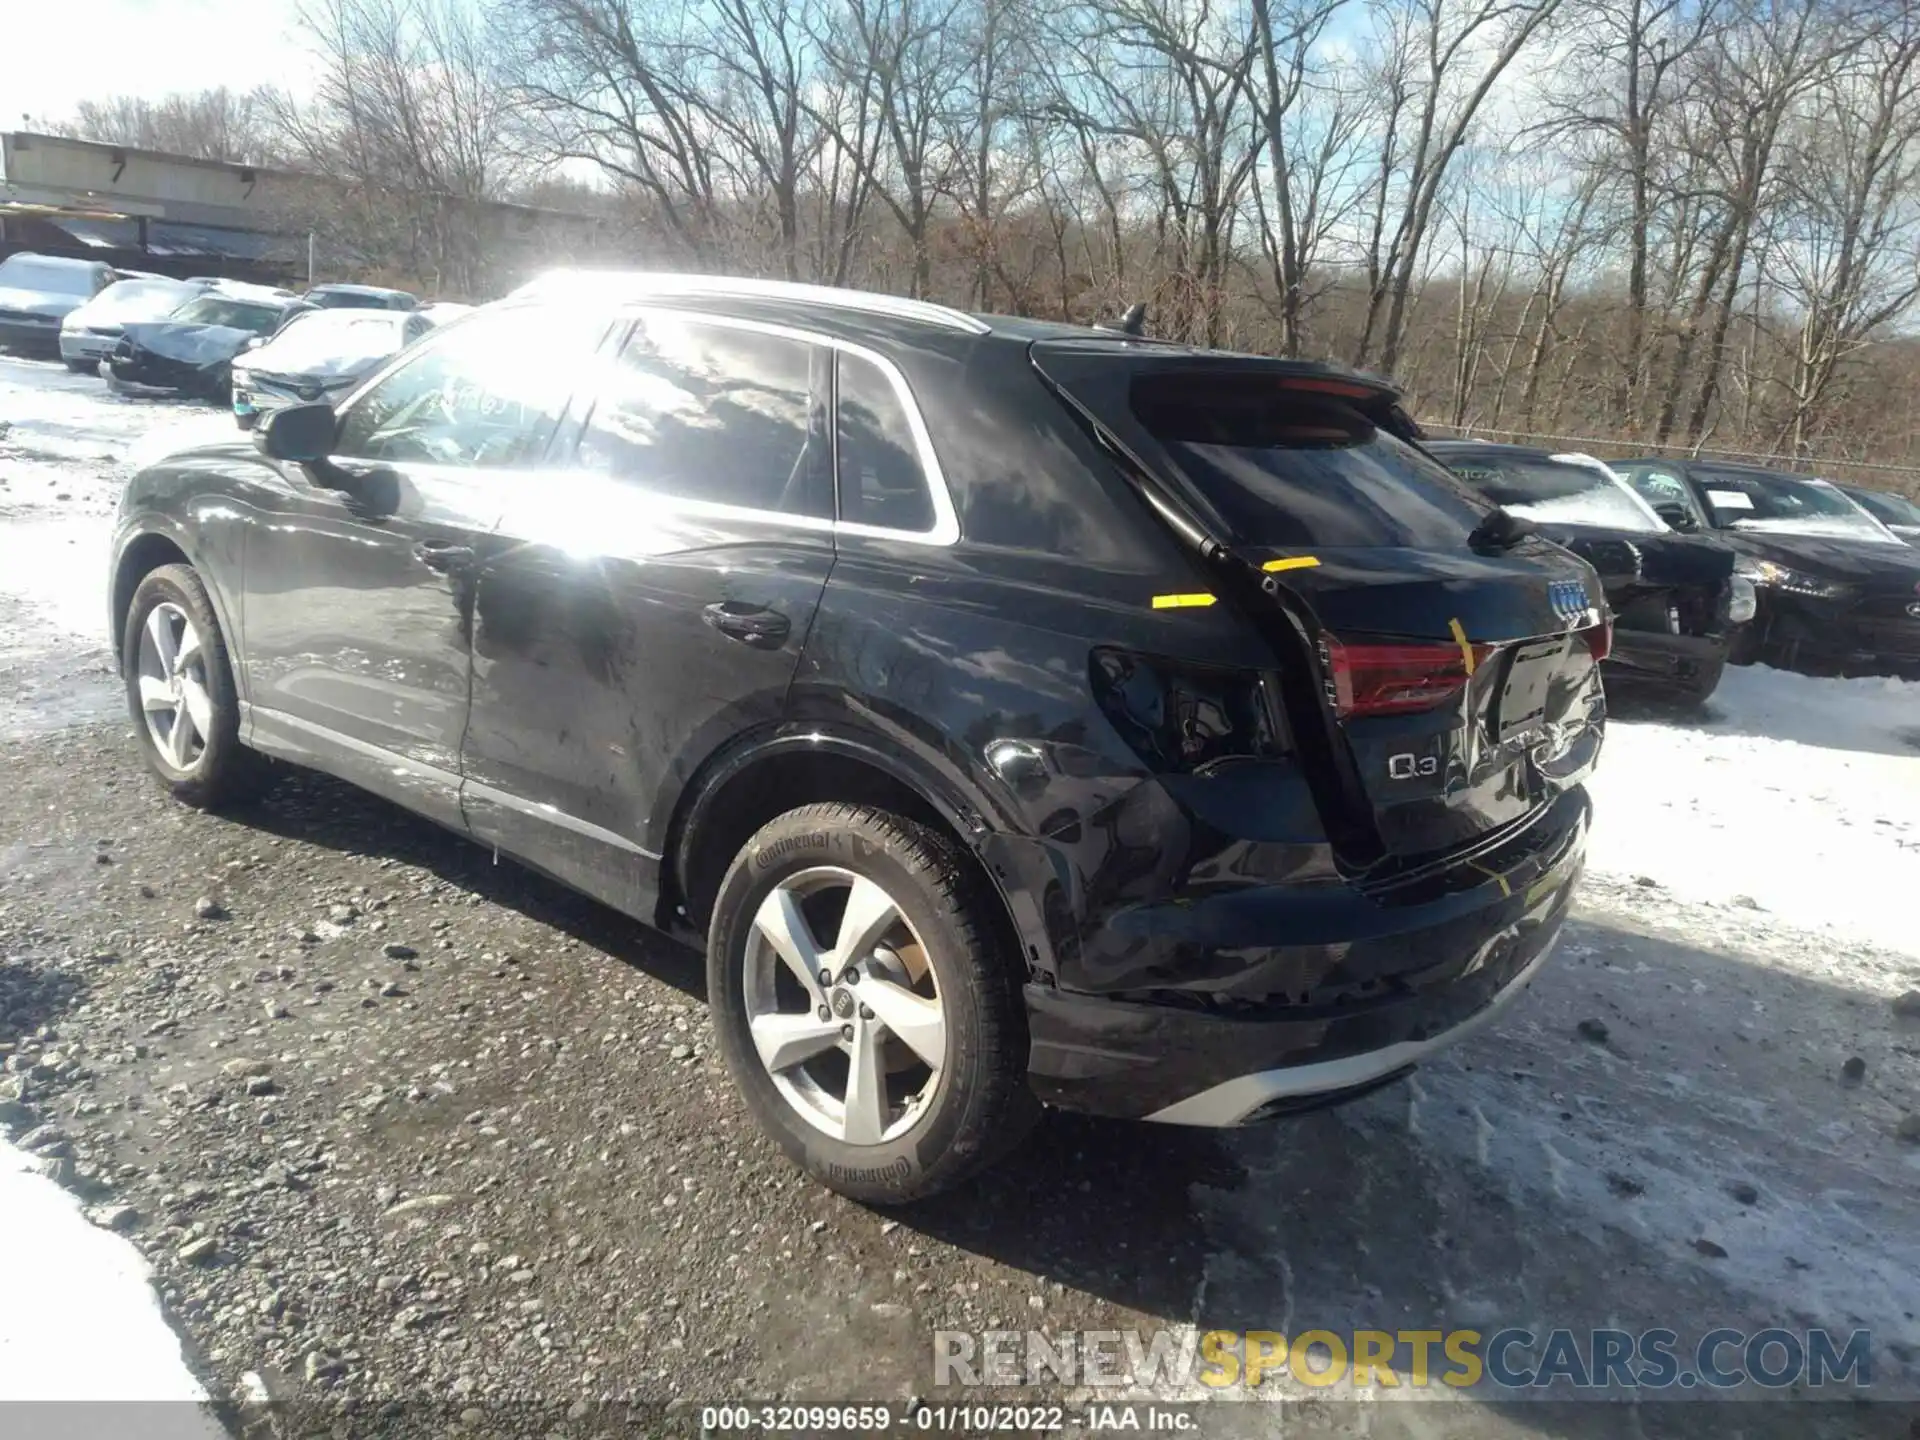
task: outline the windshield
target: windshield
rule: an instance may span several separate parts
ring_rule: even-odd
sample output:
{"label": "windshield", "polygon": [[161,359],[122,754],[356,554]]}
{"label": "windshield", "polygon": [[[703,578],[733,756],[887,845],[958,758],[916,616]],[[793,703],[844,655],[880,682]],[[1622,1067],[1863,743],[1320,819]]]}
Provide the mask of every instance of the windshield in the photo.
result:
{"label": "windshield", "polygon": [[263,364],[295,370],[314,369],[336,361],[356,361],[397,352],[404,343],[405,316],[378,312],[333,311],[312,313],[295,317],[267,348],[255,353]]}
{"label": "windshield", "polygon": [[1590,466],[1525,455],[1482,453],[1467,455],[1442,455],[1452,470],[1489,499],[1514,514],[1545,523],[1576,524],[1647,533],[1660,533],[1667,528],[1635,494],[1600,470]]}
{"label": "windshield", "polygon": [[1885,525],[1920,526],[1920,507],[1904,497],[1883,492],[1869,491],[1843,487],[1846,494]]}
{"label": "windshield", "polygon": [[205,295],[190,301],[172,313],[168,319],[182,323],[214,325],[245,330],[262,335],[271,333],[279,323],[285,311],[277,307],[248,302],[225,296]]}
{"label": "windshield", "polygon": [[1786,531],[1839,538],[1898,543],[1882,526],[1828,482],[1784,475],[1696,468],[1694,473],[1716,526],[1726,528]]}
{"label": "windshield", "polygon": [[90,266],[78,263],[64,264],[53,258],[23,255],[15,255],[0,263],[0,288],[10,288],[64,295],[88,296],[94,293],[95,274]]}
{"label": "windshield", "polygon": [[130,320],[165,316],[195,294],[191,287],[166,280],[126,280],[115,283],[99,294],[86,309],[87,319]]}
{"label": "windshield", "polygon": [[1460,547],[1488,511],[1488,505],[1434,460],[1372,425],[1359,411],[1332,399],[1287,390],[1268,375],[1212,373],[1142,376],[1132,383],[1132,404],[1136,415],[1243,541],[1257,546]]}

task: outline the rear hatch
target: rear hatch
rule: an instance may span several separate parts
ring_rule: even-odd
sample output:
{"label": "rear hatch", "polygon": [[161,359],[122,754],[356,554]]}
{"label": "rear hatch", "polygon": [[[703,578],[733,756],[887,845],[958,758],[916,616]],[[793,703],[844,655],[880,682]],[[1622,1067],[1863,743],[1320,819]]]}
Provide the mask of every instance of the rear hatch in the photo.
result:
{"label": "rear hatch", "polygon": [[1253,620],[1275,651],[1287,718],[1330,838],[1346,862],[1387,876],[1426,868],[1495,843],[1585,777],[1598,755],[1604,710],[1597,669],[1610,641],[1610,617],[1592,569],[1557,545],[1501,527],[1491,505],[1403,437],[1410,431],[1391,388],[1322,367],[1119,341],[1038,341],[1032,358],[1043,377],[1104,443],[1150,504],[1195,551],[1214,594]]}

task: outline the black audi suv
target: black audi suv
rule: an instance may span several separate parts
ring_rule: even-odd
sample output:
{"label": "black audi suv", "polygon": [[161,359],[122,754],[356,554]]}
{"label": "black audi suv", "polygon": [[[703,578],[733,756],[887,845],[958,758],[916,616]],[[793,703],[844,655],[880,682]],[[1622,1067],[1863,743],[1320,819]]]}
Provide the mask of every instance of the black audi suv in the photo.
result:
{"label": "black audi suv", "polygon": [[1226,1126],[1368,1091],[1492,1016],[1540,966],[1563,921],[1585,848],[1611,622],[1590,567],[1511,521],[1418,450],[1391,388],[1350,373],[839,290],[697,277],[558,275],[444,327],[331,407],[291,405],[246,438],[175,454],[130,481],[111,558],[111,629],[148,764],[181,800],[204,806],[244,798],[269,758],[332,771],[668,931],[703,941],[719,1045],[753,1115],[806,1171],[849,1195],[896,1203],[944,1188],[1011,1147],[1041,1104],[1169,1122]]}
{"label": "black audi suv", "polygon": [[1751,582],[1734,573],[1735,553],[1712,535],[1677,533],[1611,469],[1599,460],[1519,446],[1465,440],[1428,442],[1426,449],[1490,500],[1534,524],[1540,533],[1588,561],[1598,574],[1615,621],[1613,649],[1605,668],[1609,677],[1687,702],[1707,699],[1717,687],[1739,627],[1753,618],[1757,599]]}
{"label": "black audi suv", "polygon": [[1733,650],[1736,663],[1756,660],[1809,673],[1887,673],[1920,679],[1920,556],[1833,484],[1814,478],[1725,463],[1660,459],[1614,462],[1614,468],[1677,529],[1715,534],[1741,553],[1737,568],[1755,584],[1758,613]]}

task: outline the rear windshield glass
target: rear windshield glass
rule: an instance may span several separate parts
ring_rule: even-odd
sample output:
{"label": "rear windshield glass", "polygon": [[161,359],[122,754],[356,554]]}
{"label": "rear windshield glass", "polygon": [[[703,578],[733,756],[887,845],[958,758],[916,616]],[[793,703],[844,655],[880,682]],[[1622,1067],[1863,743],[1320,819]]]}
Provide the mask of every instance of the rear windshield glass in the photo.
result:
{"label": "rear windshield glass", "polygon": [[1339,400],[1286,390],[1269,375],[1214,373],[1142,376],[1133,381],[1131,400],[1135,415],[1245,543],[1262,546],[1458,547],[1491,507],[1442,466],[1380,429]]}
{"label": "rear windshield glass", "polygon": [[68,263],[46,257],[15,255],[0,263],[0,288],[11,288],[55,294],[89,296],[95,292],[95,272],[86,264]]}
{"label": "rear windshield glass", "polygon": [[1450,468],[1490,500],[1517,515],[1543,522],[1584,525],[1648,533],[1662,532],[1666,527],[1629,489],[1594,467],[1535,457],[1481,453],[1443,456]]}

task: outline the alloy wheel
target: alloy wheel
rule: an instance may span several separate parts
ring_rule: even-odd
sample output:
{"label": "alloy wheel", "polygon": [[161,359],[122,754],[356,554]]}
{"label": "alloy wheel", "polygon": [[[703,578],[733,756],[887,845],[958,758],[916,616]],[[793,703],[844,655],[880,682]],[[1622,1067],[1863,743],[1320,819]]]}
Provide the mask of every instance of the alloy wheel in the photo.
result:
{"label": "alloy wheel", "polygon": [[193,772],[204,756],[213,725],[213,704],[207,682],[206,661],[200,633],[185,609],[171,601],[161,601],[148,612],[139,643],[137,668],[139,699],[153,745],[172,768],[181,772]]}
{"label": "alloy wheel", "polygon": [[837,866],[810,867],[784,879],[759,907],[746,949],[743,991],[754,1048],[783,1099],[815,1128],[850,1145],[878,1145],[908,1132],[931,1103],[947,1060],[947,1028],[939,990],[921,940],[894,899],[877,882]]}

